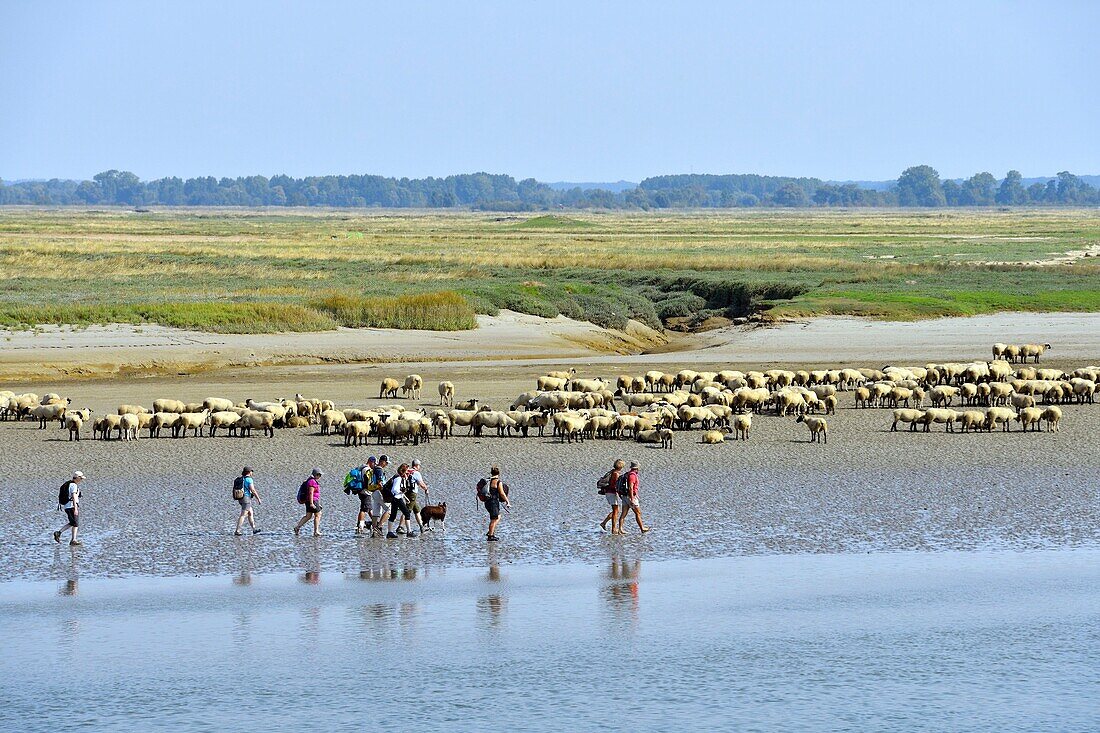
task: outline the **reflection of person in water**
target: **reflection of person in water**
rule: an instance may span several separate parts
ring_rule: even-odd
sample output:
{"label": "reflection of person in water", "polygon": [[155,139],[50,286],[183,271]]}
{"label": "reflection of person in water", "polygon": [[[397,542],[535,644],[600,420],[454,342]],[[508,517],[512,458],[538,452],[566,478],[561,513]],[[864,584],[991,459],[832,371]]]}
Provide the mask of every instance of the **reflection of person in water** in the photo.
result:
{"label": "reflection of person in water", "polygon": [[76,596],[78,593],[78,579],[72,578],[62,583],[58,590],[58,594],[64,596]]}
{"label": "reflection of person in water", "polygon": [[613,558],[607,572],[608,583],[604,585],[601,594],[611,610],[616,612],[629,611],[632,615],[636,615],[638,610],[639,592],[638,580],[640,573],[641,564],[639,560],[629,561],[623,561],[617,558]]}
{"label": "reflection of person in water", "polygon": [[[481,597],[477,601],[477,609],[489,626],[496,626],[501,622],[503,613],[506,607],[507,599],[503,595],[495,593]],[[487,574],[487,580],[494,583],[502,581],[502,577],[499,566],[494,564],[489,567]]]}

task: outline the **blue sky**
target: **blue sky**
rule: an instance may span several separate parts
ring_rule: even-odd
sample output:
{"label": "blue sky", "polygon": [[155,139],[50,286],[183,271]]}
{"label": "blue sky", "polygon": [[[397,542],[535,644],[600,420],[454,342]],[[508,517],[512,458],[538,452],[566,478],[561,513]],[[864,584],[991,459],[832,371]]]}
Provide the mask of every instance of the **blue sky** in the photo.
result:
{"label": "blue sky", "polygon": [[1100,26],[1100,2],[565,2],[202,2],[56,2],[0,1],[0,178],[88,177],[109,167],[130,170],[144,178],[197,175],[374,173],[415,177],[485,170],[544,180],[618,180],[681,172],[748,172],[844,179],[893,179],[905,166],[928,162],[950,177],[1018,168],[1026,176],[1059,172],[1100,173],[1100,64],[1094,38]]}

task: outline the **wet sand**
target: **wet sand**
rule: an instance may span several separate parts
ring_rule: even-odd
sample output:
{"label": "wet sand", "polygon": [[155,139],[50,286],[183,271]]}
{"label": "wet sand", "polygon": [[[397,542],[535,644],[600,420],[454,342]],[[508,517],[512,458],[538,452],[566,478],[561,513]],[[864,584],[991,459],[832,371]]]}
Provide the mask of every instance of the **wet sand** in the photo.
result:
{"label": "wet sand", "polygon": [[[701,446],[699,431],[677,433],[674,451],[604,439],[566,446],[551,438],[456,437],[416,447],[343,447],[341,436],[319,436],[317,428],[277,431],[276,438],[199,438],[70,443],[56,425],[41,431],[32,423],[2,423],[7,500],[0,507],[0,579],[56,577],[74,565],[82,576],[175,575],[292,571],[312,563],[325,570],[350,571],[387,559],[425,566],[465,566],[485,563],[485,515],[474,499],[473,483],[497,462],[514,490],[515,510],[503,518],[498,558],[505,563],[595,562],[616,548],[631,548],[643,559],[690,558],[751,554],[1088,546],[1100,540],[1100,453],[1094,440],[1100,427],[1100,405],[1066,406],[1060,433],[945,434],[938,425],[931,434],[889,433],[890,410],[852,408],[852,395],[844,393],[826,445],[809,444],[805,427],[788,418],[757,416],[750,441]],[[331,365],[256,369],[186,377],[51,385],[97,411],[165,396],[199,401],[207,396],[277,398],[298,392],[335,399],[341,406],[373,405],[379,377],[395,370],[377,365]],[[422,539],[394,541],[355,539],[352,530],[357,505],[337,488],[346,470],[381,450],[397,462],[422,457],[434,500],[448,501],[448,529]],[[608,537],[596,529],[607,508],[593,485],[613,457],[641,460],[645,516],[655,529],[647,536]],[[459,399],[475,396],[503,408],[543,370],[529,365],[433,364],[423,371],[429,390],[439,378],[455,380]],[[47,533],[64,520],[53,508],[56,486],[77,467],[88,475],[82,508],[84,549],[55,546]],[[325,538],[294,538],[289,530],[299,515],[293,492],[314,464],[324,469]],[[255,538],[230,536],[237,509],[229,495],[231,479],[246,462],[254,467],[265,501],[256,511],[264,533]]]}

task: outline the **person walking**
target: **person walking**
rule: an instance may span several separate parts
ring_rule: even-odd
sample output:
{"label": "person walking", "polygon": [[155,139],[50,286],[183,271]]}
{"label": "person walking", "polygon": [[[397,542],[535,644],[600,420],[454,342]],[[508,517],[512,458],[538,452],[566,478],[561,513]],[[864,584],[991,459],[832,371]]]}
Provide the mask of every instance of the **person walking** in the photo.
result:
{"label": "person walking", "polygon": [[424,495],[425,505],[429,504],[429,486],[423,478],[421,470],[422,465],[420,459],[413,459],[408,474],[408,488],[407,495],[410,510],[418,525],[419,532],[423,535],[423,523],[420,516],[421,508],[419,492],[422,488]]}
{"label": "person walking", "polygon": [[259,534],[260,530],[256,526],[252,504],[254,499],[257,505],[261,503],[261,498],[255,487],[252,467],[244,466],[241,475],[234,480],[233,491],[233,496],[239,503],[241,510],[236,525],[234,536],[241,536],[242,523],[247,519],[253,534]]}
{"label": "person walking", "polygon": [[617,533],[617,519],[620,505],[617,489],[618,481],[623,472],[626,463],[621,459],[616,459],[611,470],[606,473],[597,483],[600,494],[604,496],[610,508],[608,513],[600,524],[600,530],[606,530],[609,522],[613,534]]}
{"label": "person walking", "polygon": [[643,534],[651,529],[643,523],[638,495],[639,485],[639,471],[640,467],[637,462],[631,462],[630,469],[625,476],[621,477],[616,487],[618,492],[621,509],[616,530],[618,534],[625,534],[622,526],[629,509],[633,512],[639,528]]}
{"label": "person walking", "polygon": [[355,496],[359,502],[359,510],[357,516],[355,528],[355,535],[361,535],[365,529],[365,521],[371,510],[371,493],[368,487],[368,479],[370,468],[365,464],[350,469],[344,480],[344,491],[350,496]]}
{"label": "person walking", "polygon": [[491,542],[499,541],[495,531],[499,521],[502,501],[510,511],[510,504],[507,487],[502,481],[500,468],[492,465],[488,479],[482,479],[485,483],[483,501],[490,520],[486,539]]}
{"label": "person walking", "polygon": [[[404,533],[407,537],[413,537],[417,535],[410,528],[410,509],[406,496],[409,464],[400,464],[396,474],[388,481],[386,493],[391,503],[392,511],[389,516],[387,524],[387,539],[393,539]],[[400,513],[398,524],[398,531],[394,532],[393,523]]]}
{"label": "person walking", "polygon": [[371,476],[369,480],[369,487],[371,491],[371,510],[370,514],[372,524],[371,537],[382,535],[382,527],[389,517],[391,506],[385,495],[385,489],[387,478],[385,469],[388,465],[388,457],[384,453],[376,461],[373,456],[369,458],[367,463],[371,470]]}
{"label": "person walking", "polygon": [[71,479],[63,483],[59,489],[58,502],[58,507],[66,512],[67,524],[53,533],[54,543],[60,543],[61,535],[67,530],[71,530],[70,546],[79,546],[83,544],[78,538],[79,512],[80,491],[79,486],[85,477],[81,471],[75,471]]}
{"label": "person walking", "polygon": [[294,527],[294,534],[299,535],[302,527],[312,518],[313,522],[313,536],[318,537],[322,536],[319,528],[322,509],[320,502],[320,492],[319,479],[323,476],[323,472],[318,468],[314,468],[310,476],[301,486],[299,490],[299,501],[305,505],[305,514]]}

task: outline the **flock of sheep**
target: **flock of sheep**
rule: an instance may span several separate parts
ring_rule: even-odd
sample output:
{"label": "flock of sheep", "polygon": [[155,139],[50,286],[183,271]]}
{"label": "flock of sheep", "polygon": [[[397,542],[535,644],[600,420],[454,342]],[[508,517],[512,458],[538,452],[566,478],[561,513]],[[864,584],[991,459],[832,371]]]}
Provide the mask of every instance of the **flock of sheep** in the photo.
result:
{"label": "flock of sheep", "polygon": [[[628,439],[672,448],[676,432],[700,429],[702,444],[750,438],[753,416],[768,412],[807,425],[811,442],[828,442],[828,415],[836,413],[840,392],[852,392],[855,408],[893,408],[892,432],[904,423],[912,431],[942,423],[946,432],[1009,430],[1015,421],[1026,431],[1057,430],[1065,403],[1092,403],[1100,384],[1100,367],[1088,366],[1069,372],[1037,367],[1038,358],[1050,345],[994,345],[993,354],[1034,361],[1014,366],[1008,359],[862,369],[735,371],[703,372],[685,369],[674,374],[651,370],[640,376],[620,375],[615,381],[578,378],[575,371],[551,372],[537,378],[535,388],[518,396],[506,410],[497,410],[474,399],[455,405],[455,385],[447,380],[438,384],[439,407],[434,409],[387,405],[366,409],[340,409],[330,400],[303,398],[239,402],[215,396],[198,403],[159,398],[149,407],[127,404],[92,421],[91,410],[71,408],[71,401],[56,394],[37,395],[0,391],[0,419],[35,419],[43,429],[55,421],[68,431],[70,440],[79,440],[86,426],[97,439],[135,440],[145,430],[150,438],[215,435],[248,436],[255,430],[273,438],[277,429],[319,427],[320,435],[341,434],[346,445],[413,443],[454,436],[456,428],[465,428],[468,435],[552,435],[567,443],[596,439]],[[388,377],[380,385],[379,398],[421,399],[424,379],[413,373],[402,382]]]}

